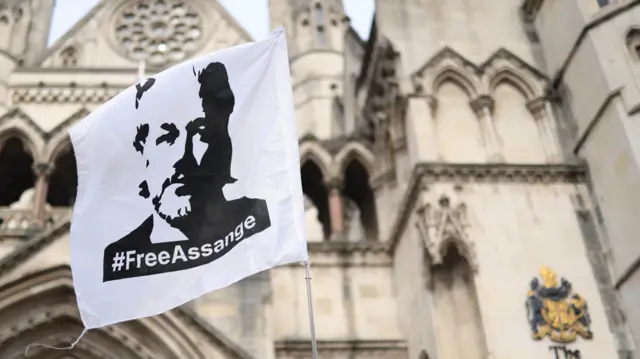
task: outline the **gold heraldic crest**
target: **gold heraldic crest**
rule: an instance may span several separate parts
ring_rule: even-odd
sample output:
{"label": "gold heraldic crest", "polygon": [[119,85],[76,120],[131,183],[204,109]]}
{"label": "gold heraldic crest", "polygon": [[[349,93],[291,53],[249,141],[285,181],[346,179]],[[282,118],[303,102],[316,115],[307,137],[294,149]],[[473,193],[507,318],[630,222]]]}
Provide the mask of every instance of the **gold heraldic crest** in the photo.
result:
{"label": "gold heraldic crest", "polygon": [[558,283],[557,275],[550,268],[543,266],[540,270],[541,284],[539,278],[535,278],[531,281],[526,302],[526,308],[532,336],[536,341],[548,336],[553,342],[566,343],[574,342],[578,336],[590,340],[593,336],[590,327],[591,322],[586,301],[580,294],[572,293],[572,284],[564,278]]}

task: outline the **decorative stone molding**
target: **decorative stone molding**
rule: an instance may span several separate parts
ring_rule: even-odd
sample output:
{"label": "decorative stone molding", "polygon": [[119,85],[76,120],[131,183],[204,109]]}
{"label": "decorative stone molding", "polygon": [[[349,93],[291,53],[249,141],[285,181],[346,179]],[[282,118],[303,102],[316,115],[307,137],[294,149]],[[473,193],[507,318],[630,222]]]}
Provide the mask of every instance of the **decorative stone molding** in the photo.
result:
{"label": "decorative stone molding", "polygon": [[425,98],[427,102],[429,109],[430,109],[432,118],[436,118],[435,117],[437,114],[438,105],[438,101],[436,97],[429,95],[428,94]]}
{"label": "decorative stone molding", "polygon": [[[341,358],[364,359],[389,359],[406,358],[408,354],[406,342],[399,340],[347,340],[343,341],[335,340],[318,340],[318,353],[320,358]],[[307,340],[284,340],[275,342],[276,359],[311,359],[311,343]]]}
{"label": "decorative stone molding", "polygon": [[530,101],[526,104],[527,108],[536,120],[541,120],[546,118],[546,107],[548,102],[546,98],[542,97],[537,98]]}
{"label": "decorative stone molding", "polygon": [[364,145],[356,141],[350,141],[345,144],[334,157],[340,173],[341,174],[345,171],[351,160],[355,158],[362,164],[369,174],[371,176],[375,171],[375,155]]}
{"label": "decorative stone molding", "polygon": [[431,266],[437,266],[443,264],[443,258],[449,245],[454,244],[461,255],[466,258],[472,270],[477,271],[477,263],[474,244],[467,236],[466,229],[469,225],[467,217],[467,207],[456,195],[451,196],[443,193],[436,201],[427,202],[416,210],[417,219],[416,226],[420,234],[426,251],[428,252]]}
{"label": "decorative stone molding", "polygon": [[0,5],[0,25],[9,24],[20,21],[23,17],[25,11],[25,7],[29,5],[24,1],[20,0],[4,0]]}
{"label": "decorative stone molding", "polygon": [[36,103],[40,104],[61,103],[84,103],[101,104],[107,102],[126,88],[110,87],[106,84],[102,86],[88,87],[65,86],[43,87],[17,87],[12,89],[12,100],[15,106],[22,103]]}
{"label": "decorative stone molding", "polygon": [[481,117],[488,113],[490,115],[492,115],[494,110],[494,101],[492,97],[487,95],[481,95],[470,101],[470,105],[472,109],[476,114],[476,116]]}
{"label": "decorative stone molding", "polygon": [[363,241],[334,241],[312,242],[308,242],[308,249],[311,254],[341,254],[370,253],[383,254],[387,252],[388,248],[387,244],[382,242],[361,240]]}
{"label": "decorative stone molding", "polygon": [[497,85],[505,80],[509,81],[520,90],[528,101],[544,95],[546,86],[549,84],[548,77],[537,69],[507,50],[502,48],[493,53],[487,60],[478,67],[478,71],[482,79],[484,89],[489,93],[493,93]]}
{"label": "decorative stone molding", "polygon": [[477,78],[478,68],[474,64],[467,60],[457,52],[449,47],[446,47],[437,53],[412,75],[426,94],[434,94],[442,83],[447,80],[452,79],[458,84],[464,88],[470,98],[475,98],[480,91],[480,85]]}
{"label": "decorative stone molding", "polygon": [[468,60],[451,48],[445,47],[430,59],[418,70],[410,75],[415,93],[435,94],[438,87],[446,80],[453,80],[465,90],[471,99],[475,99],[481,96],[491,94],[496,84],[506,79],[517,85],[529,100],[543,95],[550,80],[540,71],[507,50],[502,48],[493,53],[488,59],[479,64],[475,64]]}
{"label": "decorative stone molding", "polygon": [[13,135],[18,134],[28,147],[33,157],[37,159],[38,153],[36,146],[38,137],[43,138],[46,134],[32,119],[19,108],[15,108],[0,117],[0,138],[3,138],[7,134]]}
{"label": "decorative stone molding", "polygon": [[[369,241],[363,238],[352,241],[342,240],[336,240],[317,242],[308,242],[308,248],[310,256],[310,261],[313,267],[317,267],[334,268],[339,267],[343,268],[354,267],[374,267],[391,268],[393,264],[393,260],[389,254],[387,244],[379,241]],[[300,267],[300,263],[293,263],[286,265],[289,267]]]}
{"label": "decorative stone molding", "polygon": [[38,177],[45,177],[45,178],[49,177],[52,173],[54,169],[54,167],[48,163],[37,163],[33,165],[34,174]]}
{"label": "decorative stone molding", "polygon": [[368,57],[367,73],[360,76],[359,86],[365,89],[366,94],[361,116],[363,120],[361,131],[365,139],[371,146],[373,152],[378,160],[378,170],[385,172],[394,167],[393,142],[397,144],[396,148],[403,145],[404,139],[404,131],[397,131],[397,121],[403,121],[403,111],[402,106],[406,106],[406,101],[402,100],[400,89],[400,67],[399,54],[390,42],[382,37],[372,40],[374,48]]}
{"label": "decorative stone molding", "polygon": [[59,237],[69,232],[70,226],[70,221],[71,213],[70,212],[62,219],[55,223],[50,227],[31,237],[20,247],[4,257],[0,261],[0,276],[4,274],[32,257]]}
{"label": "decorative stone molding", "polygon": [[324,183],[328,190],[329,191],[335,190],[337,191],[341,191],[344,187],[344,181],[343,176],[338,174],[338,175],[333,176],[326,179]]}
{"label": "decorative stone molding", "polygon": [[322,173],[328,187],[335,186],[342,188],[341,181],[345,170],[351,160],[355,158],[363,165],[369,174],[370,178],[376,177],[377,165],[376,158],[373,151],[364,143],[357,139],[347,138],[343,138],[335,140],[321,141],[309,136],[300,140],[300,164],[302,165],[309,160],[315,163],[319,168]]}
{"label": "decorative stone molding", "polygon": [[391,229],[388,241],[390,254],[393,255],[397,244],[415,208],[420,193],[425,186],[435,182],[460,184],[465,183],[526,183],[530,184],[541,183],[584,183],[586,179],[586,168],[584,164],[525,165],[499,164],[464,164],[420,163],[415,166],[410,180],[399,207],[399,212]]}
{"label": "decorative stone molding", "polygon": [[[44,212],[44,221],[40,222],[36,216],[33,208],[25,209],[16,209],[5,207],[0,207],[0,237],[27,238],[44,230],[47,230],[66,218],[71,213],[71,209],[53,209]],[[0,266],[0,274],[2,273],[1,264]]]}
{"label": "decorative stone molding", "polygon": [[572,164],[544,165],[523,165],[501,164],[476,164],[478,165],[466,164],[457,165],[449,164],[428,164],[424,163],[417,166],[418,170],[422,174],[424,182],[444,182],[467,183],[472,182],[476,183],[480,182],[493,183],[560,183],[581,183],[585,181],[586,170],[582,165]]}
{"label": "decorative stone molding", "polygon": [[[151,318],[138,319],[135,324],[125,323],[99,328],[87,334],[89,338],[80,342],[88,345],[84,349],[97,355],[91,357],[113,358],[125,352],[133,354],[138,358],[150,359],[167,358],[201,358],[208,357],[201,343],[202,340],[224,353],[226,358],[241,359],[255,359],[220,332],[214,329],[187,308],[180,307]],[[66,345],[77,338],[81,328],[79,315],[74,297],[71,271],[68,266],[59,266],[24,276],[0,288],[0,295],[3,299],[0,309],[5,325],[0,330],[0,341],[5,343],[12,338],[37,334],[37,330],[45,325],[54,324],[59,325],[57,333],[52,335],[47,331],[42,338],[34,337],[28,340],[59,346]],[[12,311],[13,305],[22,303],[27,304],[28,300],[39,301],[41,296],[47,298],[48,305],[43,307],[35,307],[30,311]],[[0,356],[10,358],[22,358],[24,347],[20,346],[20,355],[5,356],[7,347],[0,347]],[[118,348],[109,347],[108,343],[121,343]],[[105,335],[110,339],[106,340],[102,339]],[[38,349],[32,351],[36,353]]]}

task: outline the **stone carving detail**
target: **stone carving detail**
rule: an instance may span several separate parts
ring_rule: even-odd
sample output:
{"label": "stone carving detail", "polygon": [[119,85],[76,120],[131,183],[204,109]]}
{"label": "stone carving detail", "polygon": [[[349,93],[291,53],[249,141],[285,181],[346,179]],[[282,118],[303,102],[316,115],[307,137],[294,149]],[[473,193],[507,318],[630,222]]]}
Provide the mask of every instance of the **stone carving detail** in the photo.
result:
{"label": "stone carving detail", "polygon": [[468,240],[466,232],[468,225],[467,208],[465,204],[457,200],[452,200],[450,196],[444,194],[437,200],[432,203],[428,203],[418,208],[416,213],[418,218],[416,224],[431,262],[430,266],[436,266],[443,263],[443,259],[449,244],[455,245],[458,250],[467,260],[471,268],[475,271],[476,267],[475,252],[473,243]]}
{"label": "stone carving detail", "polygon": [[154,66],[160,66],[181,61],[197,50],[200,46],[203,36],[202,17],[187,1],[171,0],[144,0],[134,2],[123,9],[116,21],[115,28],[115,37],[127,56],[136,61],[145,61]]}
{"label": "stone carving detail", "polygon": [[15,88],[12,92],[12,99],[14,104],[27,103],[91,103],[102,104],[115,96],[124,89],[120,88],[103,86],[99,87],[78,87],[74,86],[62,87],[48,86],[40,88],[33,87],[29,88]]}

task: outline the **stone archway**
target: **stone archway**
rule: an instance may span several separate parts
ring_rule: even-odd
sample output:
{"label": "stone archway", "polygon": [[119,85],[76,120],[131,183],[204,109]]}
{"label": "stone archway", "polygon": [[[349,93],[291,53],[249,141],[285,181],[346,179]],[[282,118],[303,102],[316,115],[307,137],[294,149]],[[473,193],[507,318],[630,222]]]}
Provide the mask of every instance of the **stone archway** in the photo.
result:
{"label": "stone archway", "polygon": [[[69,267],[63,266],[28,275],[0,288],[0,359],[14,359],[23,358],[26,347],[33,342],[56,347],[64,347],[75,340],[83,329],[78,311]],[[204,355],[194,340],[195,333],[182,333],[175,329],[181,327],[174,316],[163,314],[155,317],[132,321],[88,331],[72,351],[58,351],[38,346],[29,350],[29,358],[56,359],[68,358],[97,359],[205,359]]]}

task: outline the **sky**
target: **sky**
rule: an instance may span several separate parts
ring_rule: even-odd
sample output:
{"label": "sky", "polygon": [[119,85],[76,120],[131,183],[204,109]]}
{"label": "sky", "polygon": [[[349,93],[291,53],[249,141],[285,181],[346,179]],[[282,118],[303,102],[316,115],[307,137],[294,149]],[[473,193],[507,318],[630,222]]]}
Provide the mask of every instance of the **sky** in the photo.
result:
{"label": "sky", "polygon": [[[255,39],[259,39],[267,35],[270,30],[268,16],[268,0],[218,0],[235,18]],[[100,0],[57,0],[52,25],[49,42],[51,44],[65,33],[93,7]],[[374,9],[374,0],[343,0],[347,14],[351,19],[352,26],[364,40],[368,37]],[[250,7],[251,11],[247,11]]]}

